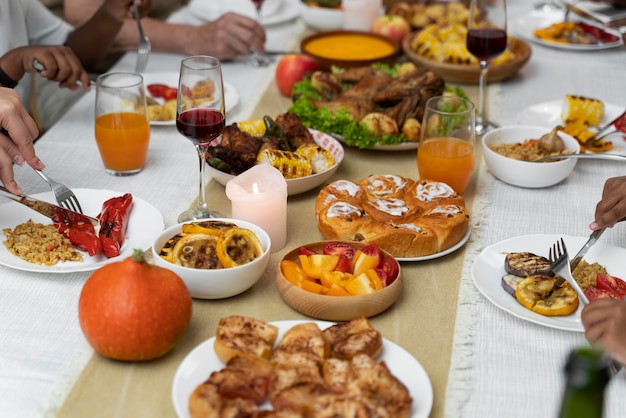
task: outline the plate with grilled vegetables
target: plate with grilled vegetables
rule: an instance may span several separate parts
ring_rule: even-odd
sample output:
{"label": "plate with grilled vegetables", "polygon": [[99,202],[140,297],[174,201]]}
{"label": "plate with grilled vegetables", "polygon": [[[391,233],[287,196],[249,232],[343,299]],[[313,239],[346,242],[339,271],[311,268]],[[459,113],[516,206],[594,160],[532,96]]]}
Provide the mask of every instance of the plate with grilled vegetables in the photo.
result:
{"label": "plate with grilled vegetables", "polygon": [[[554,100],[533,105],[521,111],[518,115],[516,123],[520,125],[528,125],[539,126],[551,129],[559,125],[565,126],[564,132],[576,138],[581,146],[581,152],[608,152],[616,154],[626,154],[626,143],[619,135],[612,135],[591,145],[586,144],[586,140],[594,134],[598,128],[602,127],[622,114],[624,107],[604,102],[599,99],[572,95],[566,95],[563,100]],[[611,132],[610,128],[605,132]]]}
{"label": "plate with grilled vegetables", "polygon": [[344,150],[340,142],[328,134],[312,129],[308,129],[301,124],[300,120],[295,114],[283,113],[274,119],[266,115],[263,119],[234,123],[226,127],[222,136],[209,146],[206,171],[217,181],[223,185],[256,164],[269,164],[280,170],[287,182],[288,195],[294,195],[308,191],[321,185],[330,178],[339,166],[344,156]]}
{"label": "plate with grilled vegetables", "polygon": [[[582,307],[574,290],[566,283],[547,276],[551,273],[547,259],[549,248],[562,237],[567,247],[573,249],[581,248],[588,238],[582,237],[541,234],[533,234],[508,239],[486,247],[475,259],[471,272],[473,281],[481,293],[497,307],[521,319],[550,328],[579,332],[584,331],[580,316]],[[573,275],[583,290],[595,286],[596,273],[614,274],[618,276],[623,273],[623,260],[626,255],[625,249],[599,242],[591,248]]]}

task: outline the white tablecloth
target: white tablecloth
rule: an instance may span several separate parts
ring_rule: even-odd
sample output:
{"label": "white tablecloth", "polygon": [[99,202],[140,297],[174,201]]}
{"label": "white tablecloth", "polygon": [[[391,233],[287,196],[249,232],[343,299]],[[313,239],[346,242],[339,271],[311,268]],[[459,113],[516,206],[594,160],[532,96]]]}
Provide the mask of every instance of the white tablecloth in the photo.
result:
{"label": "white tablecloth", "polygon": [[[593,219],[596,204],[600,198],[604,181],[609,177],[626,175],[626,164],[594,161],[579,161],[572,175],[559,185],[544,189],[524,189],[511,186],[496,180],[485,170],[481,170],[479,187],[483,188],[473,214],[478,236],[465,261],[466,268],[462,278],[455,339],[446,403],[446,417],[557,417],[564,385],[563,368],[567,354],[576,346],[586,344],[583,334],[552,329],[519,319],[491,304],[474,286],[469,272],[474,260],[483,248],[506,239],[529,234],[560,234],[583,237],[590,233],[588,226]],[[532,44],[532,58],[516,77],[491,88],[491,117],[503,125],[515,124],[518,114],[528,106],[554,100],[562,100],[566,94],[594,97],[610,104],[626,107],[623,84],[626,71],[626,52],[624,47],[599,51],[574,52]],[[626,381],[623,373],[611,381],[606,398],[606,417],[624,417],[626,409]],[[603,242],[626,248],[626,225],[621,224],[601,236]],[[534,1],[510,0],[508,4],[509,21],[530,12]],[[612,272],[619,277],[623,272]]]}

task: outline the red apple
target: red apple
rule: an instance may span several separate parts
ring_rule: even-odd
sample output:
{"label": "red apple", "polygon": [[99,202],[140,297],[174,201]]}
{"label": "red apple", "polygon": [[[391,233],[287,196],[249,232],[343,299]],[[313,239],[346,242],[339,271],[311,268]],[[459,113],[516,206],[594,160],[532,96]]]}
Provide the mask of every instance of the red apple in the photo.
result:
{"label": "red apple", "polygon": [[408,22],[403,17],[395,15],[383,15],[376,19],[372,25],[371,32],[389,37],[399,43],[400,43],[405,36],[411,32],[411,28]]}
{"label": "red apple", "polygon": [[316,61],[310,56],[302,54],[290,54],[282,57],[277,66],[275,75],[276,83],[281,94],[287,97],[291,97],[291,94],[294,84],[302,80],[304,75],[308,72],[316,71],[318,68]]}

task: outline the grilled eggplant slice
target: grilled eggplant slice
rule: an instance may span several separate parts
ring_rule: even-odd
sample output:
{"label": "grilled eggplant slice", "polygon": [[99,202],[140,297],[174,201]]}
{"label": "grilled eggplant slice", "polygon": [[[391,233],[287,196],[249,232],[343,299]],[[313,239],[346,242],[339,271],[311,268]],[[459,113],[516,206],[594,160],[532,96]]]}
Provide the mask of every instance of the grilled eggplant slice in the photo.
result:
{"label": "grilled eggplant slice", "polygon": [[547,258],[528,252],[514,252],[507,254],[505,261],[505,271],[509,274],[521,277],[534,276],[532,275],[554,276],[554,274],[551,269],[549,260]]}

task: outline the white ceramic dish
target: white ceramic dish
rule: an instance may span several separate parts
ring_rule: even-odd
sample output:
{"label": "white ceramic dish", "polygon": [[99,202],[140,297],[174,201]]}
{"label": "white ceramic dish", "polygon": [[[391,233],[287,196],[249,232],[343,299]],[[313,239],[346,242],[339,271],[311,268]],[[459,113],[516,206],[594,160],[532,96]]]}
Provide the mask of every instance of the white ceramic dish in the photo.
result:
{"label": "white ceramic dish", "polygon": [[[501,277],[506,274],[504,267],[504,262],[507,252],[519,252],[526,251],[547,257],[549,249],[558,239],[563,238],[568,249],[574,253],[584,245],[589,237],[579,237],[543,234],[533,234],[508,239],[487,247],[476,257],[471,271],[472,279],[479,290],[489,301],[499,308],[521,319],[547,327],[569,331],[584,332],[580,317],[582,305],[573,313],[567,316],[544,316],[531,311],[524,307],[501,287]],[[605,267],[609,273],[618,276],[623,275],[625,270],[626,249],[606,244],[600,241],[589,250],[584,259],[590,263],[597,262]]]}
{"label": "white ceramic dish", "polygon": [[425,256],[404,258],[400,257],[395,258],[400,262],[414,262],[425,261],[434,259],[439,258],[454,252],[463,246],[468,240],[471,234],[471,230],[469,225],[467,231],[458,243],[451,247],[443,251],[433,254]]}
{"label": "white ceramic dish", "polygon": [[[561,112],[563,104],[563,100],[554,100],[530,106],[519,113],[517,119],[516,123],[520,125],[529,125],[540,126],[551,129],[558,125],[563,125],[561,118]],[[619,116],[624,111],[624,107],[613,104],[605,103],[605,112],[600,125],[604,125]],[[611,136],[606,138],[614,143],[614,148],[609,153],[620,154],[626,154],[626,142],[619,136]]]}
{"label": "white ceramic dish", "polygon": [[[408,388],[413,399],[413,410],[410,418],[427,418],[431,412],[433,401],[433,391],[431,383],[427,374],[422,366],[412,355],[402,348],[389,340],[383,338],[383,348],[378,360],[384,360],[391,372]],[[186,418],[190,416],[188,410],[188,398],[198,385],[205,381],[213,371],[221,370],[224,366],[215,353],[213,346],[215,338],[210,338],[197,346],[188,354],[179,366],[174,377],[172,388],[172,399],[176,413],[179,418]],[[277,321],[271,323],[279,327],[279,334],[277,341],[281,340],[284,333],[294,325],[304,322],[315,322],[322,330],[334,324],[333,323],[320,321]],[[270,408],[269,403],[260,406]]]}
{"label": "white ceramic dish", "polygon": [[227,218],[213,218],[212,220],[234,223],[240,227],[249,229],[258,237],[264,250],[261,256],[249,263],[234,267],[219,269],[197,269],[176,265],[165,260],[158,255],[160,251],[168,239],[182,231],[182,224],[177,224],[162,231],[156,238],[152,244],[152,255],[155,264],[173,271],[179,275],[187,286],[192,297],[202,299],[221,299],[237,295],[249,289],[260,279],[266,269],[270,254],[271,241],[269,235],[260,227],[252,223],[240,220]]}
{"label": "white ceramic dish", "polygon": [[[233,12],[257,19],[256,11],[250,0],[219,0],[215,1],[199,0],[192,0],[188,6],[191,13],[195,16],[206,21],[212,21],[229,12]],[[286,22],[297,18],[299,14],[298,0],[265,0],[262,9],[262,21],[265,26],[273,25]]]}
{"label": "white ceramic dish", "polygon": [[548,27],[552,24],[562,22],[564,17],[564,12],[561,10],[548,11],[536,10],[532,11],[514,19],[510,22],[510,27],[512,32],[528,40],[537,44],[553,48],[580,51],[592,51],[618,47],[623,45],[623,40],[620,34],[611,30],[604,29],[618,37],[618,41],[607,43],[602,43],[586,45],[582,44],[570,44],[550,42],[542,40],[534,35],[535,30]]}
{"label": "white ceramic dish", "polygon": [[[151,97],[147,88],[148,85],[153,84],[165,84],[171,87],[177,88],[179,80],[179,72],[155,72],[153,73],[143,73],[142,75],[144,79],[144,86],[146,89],[147,96]],[[225,108],[227,113],[231,111],[239,103],[239,96],[237,90],[231,84],[224,82],[224,92]],[[175,126],[175,120],[169,120],[167,121],[150,121],[150,126]],[[161,104],[164,99],[158,98],[153,98]]]}
{"label": "white ceramic dish", "polygon": [[[569,176],[575,167],[577,159],[572,158],[559,161],[540,163],[516,160],[499,154],[491,149],[489,145],[521,143],[529,139],[537,139],[550,132],[552,128],[546,128],[539,126],[515,125],[495,129],[490,131],[482,137],[481,143],[482,145],[483,157],[490,172],[500,180],[515,186],[527,188],[538,188],[549,187],[559,183]],[[559,137],[564,141],[565,147],[573,153],[580,153],[580,147],[576,139],[562,132],[558,132]]]}
{"label": "white ceramic dish", "polygon": [[[163,218],[158,209],[140,198],[133,196],[133,204],[126,234],[126,241],[122,247],[120,255],[110,259],[101,254],[92,257],[83,252],[83,262],[71,262],[59,263],[53,266],[47,266],[30,263],[10,253],[4,245],[0,245],[0,264],[20,270],[47,273],[65,273],[85,271],[92,271],[106,264],[124,259],[130,256],[136,248],[145,249],[149,247],[154,236],[163,230],[164,226]],[[13,228],[17,225],[31,219],[35,222],[45,224],[52,224],[51,220],[36,212],[28,209],[16,202],[11,202],[0,206],[0,231],[5,228]],[[85,214],[94,217],[100,213],[103,203],[110,198],[123,195],[123,192],[93,189],[82,189],[78,188],[73,190],[77,197]],[[55,203],[52,191],[33,195],[37,199]]]}
{"label": "white ceramic dish", "polygon": [[344,22],[344,11],[341,9],[336,9],[320,7],[311,7],[303,2],[299,2],[300,15],[305,24],[311,28],[318,31],[322,31],[342,29]]}
{"label": "white ceramic dish", "polygon": [[[329,150],[333,155],[335,163],[331,168],[324,172],[301,178],[291,179],[287,179],[288,195],[294,195],[308,191],[321,185],[330,178],[340,165],[344,157],[344,150],[340,143],[331,136],[322,132],[311,129],[309,129],[318,145]],[[236,177],[216,169],[207,164],[206,169],[208,174],[221,184],[225,186],[227,182]]]}
{"label": "white ceramic dish", "polygon": [[[405,142],[397,144],[390,145],[376,144],[370,149],[380,151],[400,151],[413,150],[417,150],[419,144],[416,140],[415,142]],[[342,135],[336,134],[329,134],[340,142],[345,145],[345,141]]]}

